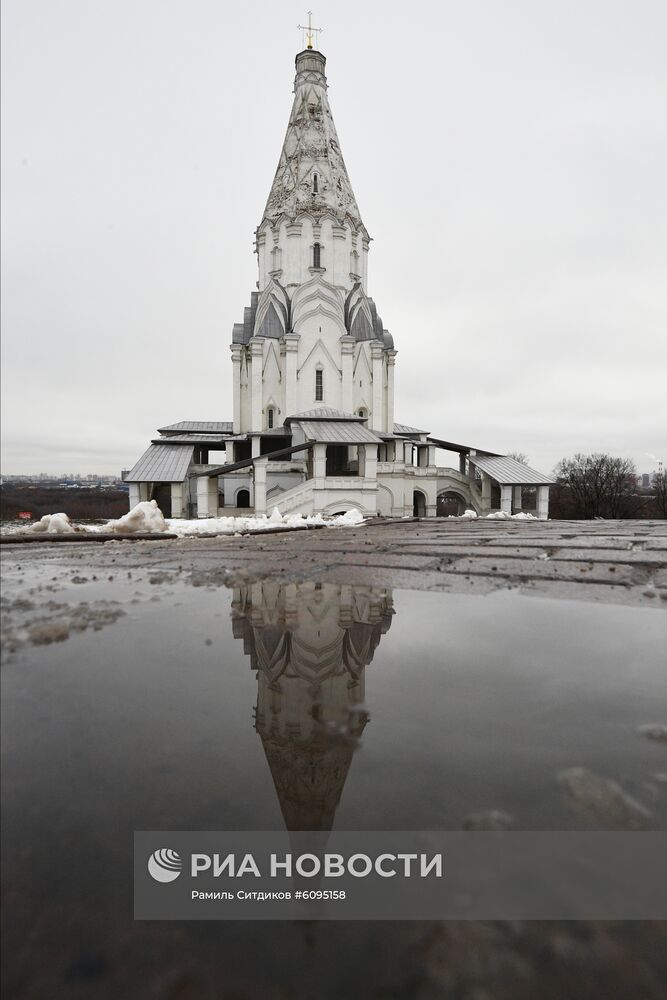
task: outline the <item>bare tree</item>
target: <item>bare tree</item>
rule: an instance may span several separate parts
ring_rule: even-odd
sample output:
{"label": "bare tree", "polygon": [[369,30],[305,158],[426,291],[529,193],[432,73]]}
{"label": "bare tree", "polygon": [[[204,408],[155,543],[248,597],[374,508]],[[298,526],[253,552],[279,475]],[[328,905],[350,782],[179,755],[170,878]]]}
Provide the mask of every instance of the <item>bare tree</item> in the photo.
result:
{"label": "bare tree", "polygon": [[524,464],[528,464],[529,458],[525,453],[516,451],[518,452],[509,452],[507,457],[511,458],[519,462]]}
{"label": "bare tree", "polygon": [[632,516],[636,511],[636,471],[633,461],[599,453],[584,455],[580,453],[571,458],[561,460],[555,469],[561,488],[569,495],[572,505],[573,517],[591,519],[596,517],[617,518]]}

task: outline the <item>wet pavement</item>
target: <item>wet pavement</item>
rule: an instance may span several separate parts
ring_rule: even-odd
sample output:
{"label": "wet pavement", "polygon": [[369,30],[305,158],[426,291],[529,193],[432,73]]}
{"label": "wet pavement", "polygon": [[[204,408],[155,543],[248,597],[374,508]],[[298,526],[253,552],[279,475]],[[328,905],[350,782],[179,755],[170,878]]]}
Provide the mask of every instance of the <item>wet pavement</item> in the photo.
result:
{"label": "wet pavement", "polygon": [[194,583],[217,584],[276,575],[285,580],[317,579],[350,584],[376,582],[384,586],[481,594],[513,586],[527,592],[578,600],[641,605],[667,600],[667,521],[467,521],[436,519],[422,521],[376,521],[357,528],[338,528],[264,535],[206,537],[130,543],[114,541],[102,544],[3,546],[3,561],[9,571],[18,565],[52,568],[55,574],[82,566],[82,575],[113,574],[115,567],[149,569],[190,577]]}
{"label": "wet pavement", "polygon": [[638,830],[667,829],[667,683],[664,658],[667,525],[642,522],[512,523],[411,522],[283,535],[102,545],[6,547],[3,553],[3,657],[5,995],[18,998],[391,998],[455,997],[463,1000],[663,997],[667,988],[666,924],[552,923],[153,924],[132,921],[131,840],[134,829],[397,829]]}

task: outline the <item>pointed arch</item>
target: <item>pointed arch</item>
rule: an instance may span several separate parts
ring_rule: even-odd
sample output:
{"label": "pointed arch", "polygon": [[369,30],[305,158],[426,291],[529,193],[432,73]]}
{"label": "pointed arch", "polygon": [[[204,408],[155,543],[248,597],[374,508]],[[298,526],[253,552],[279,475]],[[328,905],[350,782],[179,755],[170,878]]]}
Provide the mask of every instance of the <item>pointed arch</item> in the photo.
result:
{"label": "pointed arch", "polygon": [[353,378],[366,378],[369,385],[372,380],[372,368],[367,355],[367,351],[362,343],[357,346],[353,367]]}
{"label": "pointed arch", "polygon": [[292,327],[295,332],[301,332],[300,328],[310,318],[319,314],[327,316],[333,321],[339,332],[339,336],[343,336],[347,333],[344,322],[343,301],[341,293],[332,285],[325,281],[319,273],[295,290],[292,301]]}
{"label": "pointed arch", "polygon": [[271,361],[275,366],[278,382],[282,382],[282,374],[279,356],[275,341],[272,340],[268,342],[268,348],[263,360],[262,376],[265,380],[270,373]]}
{"label": "pointed arch", "polygon": [[297,371],[297,377],[299,377],[309,363],[316,352],[326,357],[332,367],[338,374],[340,379],[342,379],[342,370],[339,368],[326,345],[322,339],[318,339],[310,351]]}
{"label": "pointed arch", "polygon": [[259,297],[256,310],[253,336],[262,336],[274,339],[281,339],[289,329],[290,321],[290,301],[286,291],[275,278],[271,279]]}

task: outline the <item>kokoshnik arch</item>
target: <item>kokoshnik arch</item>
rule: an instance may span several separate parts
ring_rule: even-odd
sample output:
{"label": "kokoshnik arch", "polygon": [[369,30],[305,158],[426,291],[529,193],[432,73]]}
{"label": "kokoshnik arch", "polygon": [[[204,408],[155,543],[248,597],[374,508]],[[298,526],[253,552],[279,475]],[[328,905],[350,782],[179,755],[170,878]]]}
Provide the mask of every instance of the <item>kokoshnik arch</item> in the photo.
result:
{"label": "kokoshnik arch", "polygon": [[[543,519],[548,516],[548,489],[552,479],[507,456],[438,438],[423,430],[394,421],[396,348],[368,291],[369,236],[358,207],[343,158],[328,99],[324,54],[309,47],[297,55],[294,100],[278,166],[255,240],[259,271],[257,287],[232,333],[233,413],[228,421],[184,421],[164,427],[126,477],[130,490],[130,506],[154,497],[167,517],[203,517],[277,509],[283,514],[333,514],[356,508],[365,515],[430,517],[473,509],[480,515],[497,508],[512,514],[528,505]],[[436,449],[458,453],[457,469],[436,465]]]}

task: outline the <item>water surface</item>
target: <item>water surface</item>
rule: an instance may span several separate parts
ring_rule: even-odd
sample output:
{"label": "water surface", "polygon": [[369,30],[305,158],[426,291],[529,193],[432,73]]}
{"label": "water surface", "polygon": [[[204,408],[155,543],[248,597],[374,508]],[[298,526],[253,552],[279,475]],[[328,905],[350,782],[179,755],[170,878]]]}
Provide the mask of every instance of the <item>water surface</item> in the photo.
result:
{"label": "water surface", "polygon": [[[98,592],[120,602],[126,614],[114,623],[49,645],[21,647],[9,657],[4,669],[5,819],[5,900],[11,911],[6,934],[12,957],[10,986],[16,996],[114,996],[126,969],[126,996],[160,996],[160,969],[174,982],[190,962],[168,948],[170,933],[199,958],[194,981],[213,960],[213,941],[236,952],[231,965],[252,953],[261,955],[248,996],[304,946],[302,929],[276,931],[284,945],[280,957],[260,941],[262,926],[158,929],[131,920],[131,848],[134,829],[459,829],[473,817],[500,810],[517,830],[616,828],[619,817],[611,810],[608,821],[568,795],[557,775],[579,766],[614,784],[649,812],[652,827],[667,827],[667,747],[637,732],[642,724],[664,721],[667,687],[662,656],[665,619],[660,611],[542,599],[507,591],[479,597],[319,584],[260,583],[236,588],[194,588],[181,581],[152,585],[137,581],[80,587],[76,598],[89,599]],[[140,976],[147,976],[145,993],[136,988]]]}

